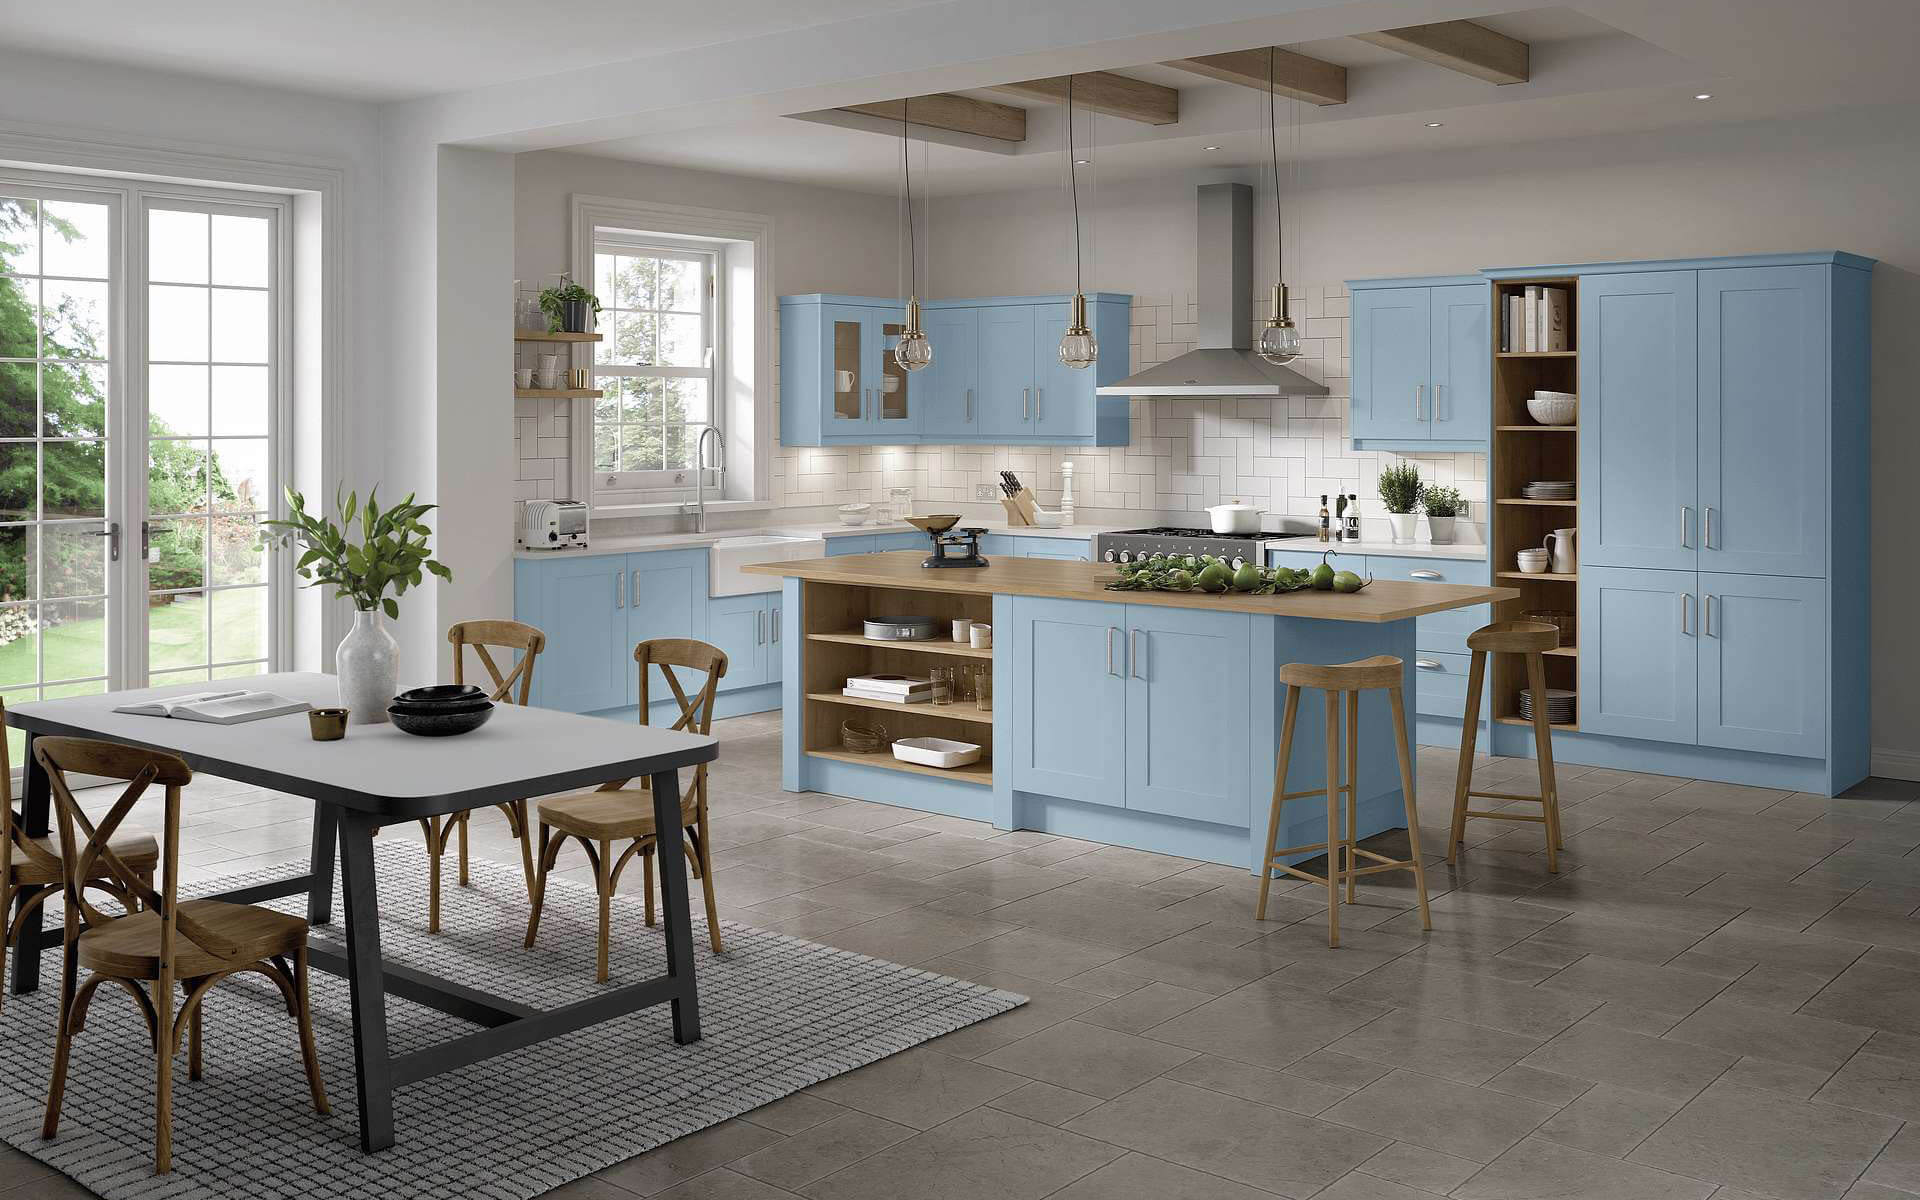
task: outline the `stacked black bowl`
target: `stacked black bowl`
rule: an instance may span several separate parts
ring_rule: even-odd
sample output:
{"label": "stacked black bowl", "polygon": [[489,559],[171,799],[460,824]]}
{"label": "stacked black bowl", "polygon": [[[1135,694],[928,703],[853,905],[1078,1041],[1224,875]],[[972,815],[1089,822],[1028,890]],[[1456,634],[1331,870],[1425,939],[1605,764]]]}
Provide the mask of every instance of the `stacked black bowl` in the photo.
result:
{"label": "stacked black bowl", "polygon": [[421,736],[447,736],[466,733],[478,728],[490,718],[493,705],[481,688],[471,685],[450,685],[415,688],[399,694],[391,701],[388,711],[392,723],[402,731]]}

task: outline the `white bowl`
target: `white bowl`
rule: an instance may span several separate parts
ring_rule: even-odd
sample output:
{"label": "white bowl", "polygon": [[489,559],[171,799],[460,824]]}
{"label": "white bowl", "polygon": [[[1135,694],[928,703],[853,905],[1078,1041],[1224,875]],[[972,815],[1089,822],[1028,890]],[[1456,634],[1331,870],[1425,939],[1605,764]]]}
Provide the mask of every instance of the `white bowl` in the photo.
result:
{"label": "white bowl", "polygon": [[1577,417],[1577,394],[1545,390],[1536,390],[1527,402],[1528,413],[1540,424],[1552,426],[1572,425]]}
{"label": "white bowl", "polygon": [[953,768],[977,762],[982,754],[982,747],[976,744],[931,737],[919,737],[898,740],[892,743],[892,751],[895,759],[938,768]]}
{"label": "white bowl", "polygon": [[838,517],[841,524],[848,526],[859,526],[867,523],[871,507],[870,503],[856,502],[840,506],[838,510]]}
{"label": "white bowl", "polygon": [[1549,558],[1545,554],[1533,555],[1523,552],[1516,554],[1516,564],[1519,571],[1528,574],[1543,574],[1548,572],[1549,564]]}

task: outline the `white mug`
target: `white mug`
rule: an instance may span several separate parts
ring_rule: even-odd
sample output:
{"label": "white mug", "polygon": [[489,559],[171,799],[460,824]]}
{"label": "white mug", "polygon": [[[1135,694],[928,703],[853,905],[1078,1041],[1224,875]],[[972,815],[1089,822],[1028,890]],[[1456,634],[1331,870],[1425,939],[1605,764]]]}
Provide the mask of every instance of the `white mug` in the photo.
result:
{"label": "white mug", "polygon": [[972,648],[982,649],[991,647],[992,629],[990,625],[975,622],[971,626],[969,633],[969,643]]}
{"label": "white mug", "polygon": [[522,389],[531,388],[534,371],[529,368],[516,368],[513,373],[515,386]]}
{"label": "white mug", "polygon": [[952,620],[952,640],[957,643],[969,644],[973,622],[969,619],[960,618]]}
{"label": "white mug", "polygon": [[560,371],[543,369],[535,373],[535,381],[538,388],[545,390],[553,390],[561,388],[562,384]]}
{"label": "white mug", "polygon": [[1543,546],[1550,554],[1553,573],[1572,574],[1577,573],[1576,528],[1555,529],[1545,537]]}

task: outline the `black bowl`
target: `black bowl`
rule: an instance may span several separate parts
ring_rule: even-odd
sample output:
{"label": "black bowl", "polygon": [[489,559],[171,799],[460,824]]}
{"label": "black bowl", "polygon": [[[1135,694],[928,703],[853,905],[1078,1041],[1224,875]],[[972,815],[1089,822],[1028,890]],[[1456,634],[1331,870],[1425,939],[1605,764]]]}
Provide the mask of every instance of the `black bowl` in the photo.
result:
{"label": "black bowl", "polygon": [[485,692],[480,687],[469,684],[447,684],[426,686],[408,690],[394,697],[393,701],[414,704],[442,704],[466,702],[485,698]]}
{"label": "black bowl", "polygon": [[491,707],[492,702],[483,696],[468,700],[440,703],[434,703],[396,699],[390,702],[389,708],[424,715],[430,715],[469,712],[483,710]]}
{"label": "black bowl", "polygon": [[391,722],[401,731],[420,736],[436,737],[463,734],[478,729],[490,718],[493,706],[489,704],[484,708],[466,711],[425,713],[403,709],[397,706],[390,707],[388,711]]}

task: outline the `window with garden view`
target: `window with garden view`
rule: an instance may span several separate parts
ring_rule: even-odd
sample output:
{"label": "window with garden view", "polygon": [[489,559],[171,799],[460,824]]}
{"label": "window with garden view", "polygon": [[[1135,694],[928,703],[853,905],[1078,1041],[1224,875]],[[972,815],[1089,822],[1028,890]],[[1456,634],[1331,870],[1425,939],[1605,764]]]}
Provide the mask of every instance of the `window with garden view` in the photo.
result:
{"label": "window with garden view", "polygon": [[594,383],[604,394],[592,404],[592,461],[596,491],[689,486],[699,426],[715,422],[714,396],[717,371],[714,329],[714,255],[703,251],[602,243],[595,252],[595,292],[602,305],[597,327],[604,339],[595,346]]}

